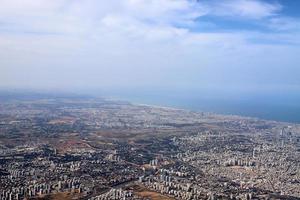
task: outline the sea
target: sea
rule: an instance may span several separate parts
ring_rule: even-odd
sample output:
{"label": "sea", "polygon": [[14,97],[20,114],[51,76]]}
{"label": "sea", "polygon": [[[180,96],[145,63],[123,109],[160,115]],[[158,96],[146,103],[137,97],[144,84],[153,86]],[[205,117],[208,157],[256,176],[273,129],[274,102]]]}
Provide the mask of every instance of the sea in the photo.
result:
{"label": "sea", "polygon": [[143,91],[137,90],[128,91],[120,91],[104,93],[104,96],[108,96],[115,99],[128,101],[134,103],[151,105],[172,107],[186,109],[193,111],[201,111],[222,114],[236,115],[252,117],[269,120],[296,123],[300,123],[300,93],[297,92],[287,91],[244,92],[237,92],[215,91],[211,92],[198,90],[193,91],[161,90],[147,90]]}
{"label": "sea", "polygon": [[[295,123],[300,123],[300,90],[287,90],[283,89],[273,90],[252,90],[238,91],[234,90],[190,89],[160,89],[154,88],[152,89],[126,89],[88,90],[78,90],[69,97],[88,97],[88,96],[105,98],[107,99],[127,101],[131,103],[170,107],[185,109],[193,111],[217,113],[217,114],[236,115],[259,118],[262,119],[286,122]],[[29,91],[4,92],[0,90],[0,102],[8,98],[25,97],[45,98],[49,96],[49,92],[35,92]],[[65,95],[65,92],[50,92],[50,97]]]}

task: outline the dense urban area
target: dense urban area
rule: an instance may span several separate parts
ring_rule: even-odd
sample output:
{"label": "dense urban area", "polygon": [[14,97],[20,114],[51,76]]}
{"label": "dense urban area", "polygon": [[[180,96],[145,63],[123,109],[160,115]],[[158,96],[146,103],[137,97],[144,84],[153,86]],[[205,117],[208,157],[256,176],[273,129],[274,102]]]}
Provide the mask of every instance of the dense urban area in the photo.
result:
{"label": "dense urban area", "polygon": [[9,96],[0,100],[0,200],[41,199],[139,200],[158,200],[239,199],[243,200],[258,199],[300,199],[300,125],[230,115],[228,116],[211,113],[193,112],[185,110],[144,105],[136,105],[125,102],[83,97],[35,97],[21,98]]}

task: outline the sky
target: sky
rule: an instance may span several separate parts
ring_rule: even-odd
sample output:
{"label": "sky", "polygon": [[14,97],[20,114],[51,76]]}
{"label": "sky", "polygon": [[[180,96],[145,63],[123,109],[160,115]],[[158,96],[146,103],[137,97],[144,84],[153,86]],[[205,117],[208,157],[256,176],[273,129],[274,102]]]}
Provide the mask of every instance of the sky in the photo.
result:
{"label": "sky", "polygon": [[173,89],[187,90],[194,89],[238,91],[271,91],[285,90],[300,91],[300,1],[292,0],[108,0],[0,0],[0,88],[19,88],[61,90],[73,90],[122,89],[126,90],[139,89]]}

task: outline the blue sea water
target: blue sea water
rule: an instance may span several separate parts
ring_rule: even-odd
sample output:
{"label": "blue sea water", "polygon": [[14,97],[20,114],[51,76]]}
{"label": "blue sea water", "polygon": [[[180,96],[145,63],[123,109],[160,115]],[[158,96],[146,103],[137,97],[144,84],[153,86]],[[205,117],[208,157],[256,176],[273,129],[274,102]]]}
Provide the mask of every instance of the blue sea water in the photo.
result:
{"label": "blue sea water", "polygon": [[126,100],[135,103],[182,108],[194,111],[202,111],[223,114],[229,114],[253,117],[270,120],[289,122],[296,123],[300,123],[300,93],[293,91],[284,91],[252,92],[233,92],[215,91],[211,92],[205,91],[180,91],[174,90],[162,91],[158,90],[136,91],[119,91],[111,92],[107,95],[117,99]]}
{"label": "blue sea water", "polygon": [[[188,109],[188,110],[210,112],[221,114],[229,114],[253,117],[270,120],[289,122],[296,123],[300,123],[300,91],[294,90],[258,91],[260,90],[248,91],[236,91],[214,90],[194,90],[172,89],[126,89],[122,90],[110,89],[111,90],[76,91],[81,95],[80,97],[87,95],[86,97],[91,96],[110,98],[117,100],[125,100],[133,103],[154,105]],[[6,93],[0,92],[0,102],[7,98],[16,98],[16,96],[24,98],[33,96],[36,98],[48,97],[43,93],[39,94],[39,93],[26,92]],[[51,97],[59,95],[55,91]],[[76,95],[71,95],[73,99]]]}

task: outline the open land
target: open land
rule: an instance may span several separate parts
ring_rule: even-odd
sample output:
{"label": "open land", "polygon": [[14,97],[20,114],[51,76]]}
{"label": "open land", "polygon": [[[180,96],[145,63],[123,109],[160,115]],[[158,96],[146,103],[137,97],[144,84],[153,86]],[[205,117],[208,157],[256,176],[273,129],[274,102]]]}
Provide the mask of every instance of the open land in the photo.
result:
{"label": "open land", "polygon": [[300,125],[229,115],[223,115],[170,108],[131,104],[126,102],[114,101],[96,98],[50,97],[40,97],[21,99],[12,97],[0,100],[0,199],[8,200],[19,199],[87,199],[95,200],[108,199],[138,199],[167,200],[180,199],[187,200],[210,199],[300,199]]}

